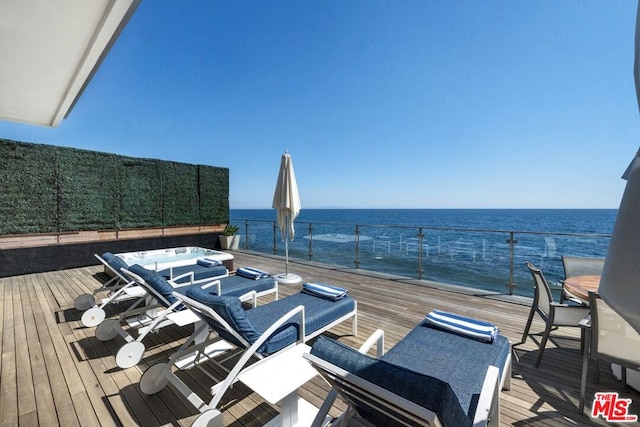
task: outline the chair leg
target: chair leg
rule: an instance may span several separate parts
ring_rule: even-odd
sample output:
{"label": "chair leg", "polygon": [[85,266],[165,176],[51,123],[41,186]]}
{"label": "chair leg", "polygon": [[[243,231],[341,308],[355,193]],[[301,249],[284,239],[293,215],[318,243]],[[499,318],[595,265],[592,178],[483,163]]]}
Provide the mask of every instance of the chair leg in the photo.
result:
{"label": "chair leg", "polygon": [[319,427],[323,425],[325,420],[328,415],[328,413],[336,399],[338,395],[337,391],[335,389],[331,389],[325,400],[322,404],[317,414],[312,423],[311,427]]}
{"label": "chair leg", "polygon": [[542,358],[543,353],[545,349],[546,343],[550,334],[552,326],[552,322],[548,320],[547,326],[546,326],[543,337],[540,343],[538,354],[538,355],[535,362],[535,368],[538,368]]}
{"label": "chair leg", "polygon": [[535,308],[532,304],[532,306],[526,325],[522,336],[521,343],[521,344],[525,343],[528,337],[529,332],[535,312]]}
{"label": "chair leg", "polygon": [[590,335],[586,334],[585,338],[585,342],[583,350],[581,382],[579,401],[579,412],[582,413],[584,409],[586,388],[586,382],[588,370],[588,358]]}

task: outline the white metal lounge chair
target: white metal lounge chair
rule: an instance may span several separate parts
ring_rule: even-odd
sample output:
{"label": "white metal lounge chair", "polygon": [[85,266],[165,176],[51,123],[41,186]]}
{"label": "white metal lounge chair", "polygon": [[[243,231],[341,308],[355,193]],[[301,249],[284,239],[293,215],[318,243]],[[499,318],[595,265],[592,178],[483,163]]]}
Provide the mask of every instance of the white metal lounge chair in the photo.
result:
{"label": "white metal lounge chair", "polygon": [[[336,301],[332,301],[301,292],[277,301],[247,310],[243,308],[238,298],[213,295],[193,287],[184,295],[174,293],[189,308],[200,315],[216,335],[212,340],[197,344],[194,338],[199,334],[198,330],[172,355],[167,363],[159,363],[149,368],[143,375],[140,382],[141,390],[146,394],[155,394],[170,383],[194,405],[201,413],[193,425],[222,425],[222,416],[217,408],[225,393],[238,379],[241,374],[270,359],[294,345],[303,343],[348,319],[352,319],[352,334],[357,335],[357,305],[355,300],[348,296]],[[182,365],[178,363],[187,355],[206,347],[211,348],[217,345],[219,350],[218,354],[234,347],[241,349],[244,353],[222,381],[218,382],[211,387],[212,399],[207,403],[188,387],[172,370],[174,365],[181,369]],[[210,378],[215,380],[214,375],[206,371],[204,362],[210,360],[220,366],[214,358],[202,356],[189,365],[199,368]],[[260,361],[248,366],[249,361],[256,358]]]}
{"label": "white metal lounge chair", "polygon": [[[91,294],[84,294],[77,297],[74,302],[75,308],[84,312],[81,319],[84,326],[89,327],[96,327],[106,318],[105,307],[110,304],[133,300],[134,302],[127,311],[125,316],[129,316],[131,312],[145,302],[147,294],[145,290],[123,274],[122,269],[130,268],[121,258],[109,252],[105,252],[102,256],[95,254],[95,256],[111,274],[114,277],[105,283]],[[191,284],[206,283],[217,277],[223,277],[228,275],[228,271],[224,266],[209,268],[197,265],[192,265],[175,268],[169,268],[158,273],[177,284],[184,285]],[[108,295],[97,304],[95,295],[108,291]]]}
{"label": "white metal lounge chair", "polygon": [[[102,323],[106,316],[105,307],[110,304],[133,300],[135,301],[126,309],[125,314],[134,311],[141,305],[145,303],[146,292],[130,279],[123,274],[122,269],[129,267],[126,263],[111,253],[107,252],[100,256],[95,253],[95,257],[113,274],[113,278],[107,282],[91,294],[84,294],[77,297],[74,302],[75,309],[84,310],[81,319],[82,324],[86,327],[95,327]],[[104,292],[108,292],[107,296],[101,300],[99,304],[95,301],[95,295]]]}
{"label": "white metal lounge chair", "polygon": [[[358,351],[334,340],[323,337],[317,338],[310,353],[304,355],[328,382],[332,385],[332,389],[315,419],[313,426],[323,425],[328,412],[339,394],[350,406],[332,425],[399,426],[451,426],[455,427],[474,426],[499,426],[499,390],[510,388],[511,364],[511,346],[506,337],[498,335],[493,342],[481,342],[475,339],[431,326],[424,321],[384,355],[384,334],[382,330],[376,331]],[[365,354],[377,343],[377,358]]]}
{"label": "white metal lounge chair", "polygon": [[[130,316],[131,311],[115,319],[109,319],[101,323],[96,330],[96,337],[102,341],[106,341],[115,338],[118,334],[125,339],[126,343],[121,347],[116,356],[117,365],[123,369],[135,366],[142,358],[146,348],[142,341],[149,333],[171,324],[176,324],[180,326],[193,325],[197,329],[197,323],[202,320],[192,312],[185,308],[181,302],[173,295],[174,291],[181,293],[195,287],[199,289],[203,288],[217,294],[241,296],[253,290],[259,296],[273,294],[276,300],[278,296],[278,286],[277,281],[270,277],[258,280],[253,280],[236,276],[218,277],[205,284],[200,283],[183,285],[175,283],[171,280],[167,280],[155,272],[144,268],[138,265],[134,265],[127,269],[122,270],[125,275],[146,291],[152,302]],[[123,329],[124,324],[129,326],[128,330]],[[129,332],[136,330],[135,337]]]}
{"label": "white metal lounge chair", "polygon": [[116,291],[127,283],[127,280],[120,271],[120,267],[127,267],[127,264],[119,258],[115,259],[116,258],[111,252],[106,252],[101,256],[95,253],[94,255],[97,259],[105,268],[111,272],[111,278],[90,294],[82,294],[75,298],[74,303],[75,308],[80,311],[85,311],[96,305],[96,300],[95,296],[100,293],[107,292],[112,292]]}

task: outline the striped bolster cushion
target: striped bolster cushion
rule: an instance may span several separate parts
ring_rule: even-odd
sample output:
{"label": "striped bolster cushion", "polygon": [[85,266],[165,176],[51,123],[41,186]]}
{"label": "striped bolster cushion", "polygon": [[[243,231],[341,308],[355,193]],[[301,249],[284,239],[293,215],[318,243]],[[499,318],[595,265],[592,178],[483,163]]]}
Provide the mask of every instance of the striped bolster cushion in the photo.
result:
{"label": "striped bolster cushion", "polygon": [[425,320],[427,324],[449,331],[482,341],[491,343],[497,337],[499,330],[495,325],[489,323],[455,314],[445,312],[438,310],[434,310],[427,315]]}
{"label": "striped bolster cushion", "polygon": [[222,262],[218,260],[203,258],[205,259],[198,259],[197,262],[198,265],[206,267],[214,267],[222,265]]}
{"label": "striped bolster cushion", "polygon": [[333,286],[325,284],[317,283],[304,283],[303,286],[302,292],[330,300],[335,301],[345,298],[348,294],[349,291],[346,289]]}
{"label": "striped bolster cushion", "polygon": [[266,272],[250,267],[243,267],[236,270],[236,274],[240,276],[256,280],[262,279],[270,276],[270,274]]}

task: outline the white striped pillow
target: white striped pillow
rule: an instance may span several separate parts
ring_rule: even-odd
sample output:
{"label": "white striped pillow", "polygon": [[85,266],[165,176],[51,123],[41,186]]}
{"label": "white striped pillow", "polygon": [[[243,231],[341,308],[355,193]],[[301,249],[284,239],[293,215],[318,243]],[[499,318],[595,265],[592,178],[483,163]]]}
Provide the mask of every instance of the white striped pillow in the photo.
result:
{"label": "white striped pillow", "polygon": [[434,310],[426,316],[426,323],[448,331],[452,331],[459,334],[487,342],[493,342],[498,335],[499,329],[494,325],[490,323],[438,310]]}

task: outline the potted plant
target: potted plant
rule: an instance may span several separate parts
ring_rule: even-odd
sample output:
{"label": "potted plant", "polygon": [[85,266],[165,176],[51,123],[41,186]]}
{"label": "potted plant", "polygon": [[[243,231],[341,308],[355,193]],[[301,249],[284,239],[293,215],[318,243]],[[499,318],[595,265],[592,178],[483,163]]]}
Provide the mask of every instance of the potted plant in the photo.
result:
{"label": "potted plant", "polygon": [[221,235],[219,236],[220,244],[222,249],[237,250],[239,247],[240,236],[238,235],[239,227],[231,224],[227,224]]}

